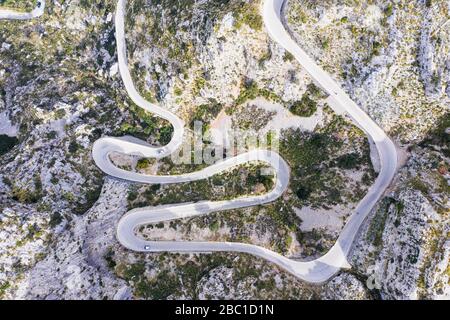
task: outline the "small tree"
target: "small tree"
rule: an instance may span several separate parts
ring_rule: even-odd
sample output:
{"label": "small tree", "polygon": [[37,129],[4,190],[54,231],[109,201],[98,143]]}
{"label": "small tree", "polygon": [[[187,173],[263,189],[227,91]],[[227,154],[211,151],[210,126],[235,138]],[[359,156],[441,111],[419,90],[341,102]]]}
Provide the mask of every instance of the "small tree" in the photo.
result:
{"label": "small tree", "polygon": [[304,95],[300,101],[298,101],[294,102],[290,109],[292,113],[298,116],[305,117],[309,117],[313,115],[317,110],[317,103],[308,96],[310,95]]}

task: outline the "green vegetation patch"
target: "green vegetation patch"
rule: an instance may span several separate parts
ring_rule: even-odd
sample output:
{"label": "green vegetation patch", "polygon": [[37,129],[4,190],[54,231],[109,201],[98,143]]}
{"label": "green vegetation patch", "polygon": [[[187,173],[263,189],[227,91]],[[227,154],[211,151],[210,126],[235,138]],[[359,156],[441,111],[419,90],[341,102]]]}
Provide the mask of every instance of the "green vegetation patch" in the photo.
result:
{"label": "green vegetation patch", "polygon": [[223,108],[223,104],[219,103],[214,99],[210,99],[209,103],[198,106],[195,110],[191,117],[190,126],[192,129],[196,121],[202,122],[203,130],[203,134],[208,128],[208,124],[217,117],[220,112]]}
{"label": "green vegetation patch", "polygon": [[[340,139],[335,133],[351,133],[354,127],[340,116],[333,115],[330,121],[323,127],[311,133],[291,129],[283,132],[280,144],[280,153],[290,166],[292,171],[290,186],[296,197],[297,206],[309,205],[326,208],[330,205],[343,204],[345,199],[353,201],[362,196],[356,191],[349,195],[346,190],[346,181],[340,169],[358,169],[365,165],[369,165],[368,174],[364,176],[364,184],[369,185],[376,175],[370,164],[370,150],[366,138],[358,133],[351,135],[346,139]],[[361,151],[342,152],[352,145],[352,150],[356,145]]]}
{"label": "green vegetation patch", "polygon": [[[160,52],[168,52],[164,57],[156,58],[155,64],[159,65],[164,72],[159,73],[154,70],[149,70],[149,76],[154,80],[150,88],[146,88],[144,71],[141,65],[137,64],[131,70],[138,89],[142,93],[150,90],[156,99],[161,99],[162,89],[159,85],[167,80],[167,72],[183,75],[185,79],[189,77],[189,70],[198,63],[196,56],[197,40],[205,41],[214,29],[210,27],[214,25],[226,14],[240,8],[243,2],[236,0],[226,0],[204,1],[184,0],[180,1],[170,0],[159,0],[150,2],[146,0],[132,0],[127,4],[126,30],[139,29],[147,31],[137,34],[135,38],[129,41],[129,46],[134,45],[139,46],[139,50],[145,47],[151,47]],[[193,94],[197,95],[206,84],[205,75],[200,75],[195,79]],[[179,96],[181,92],[179,88],[174,93]],[[135,46],[128,51],[132,53],[136,50]],[[186,24],[185,21],[196,21],[191,24]],[[136,19],[137,15],[144,19]]]}
{"label": "green vegetation patch", "polygon": [[[195,300],[200,298],[201,284],[219,270],[229,270],[232,276],[222,283],[224,295],[239,287],[240,291],[257,299],[285,299],[304,296],[312,297],[313,292],[308,291],[306,296],[301,282],[286,273],[280,272],[277,268],[254,256],[224,253],[204,254],[190,256],[177,254],[162,253],[136,262],[130,263],[108,253],[107,260],[116,275],[128,282],[137,298],[150,299],[186,299]],[[279,274],[283,284],[278,286],[274,280],[274,274]],[[206,294],[205,299],[215,298]],[[285,283],[291,284],[287,287]]]}
{"label": "green vegetation patch", "polygon": [[309,117],[313,115],[317,110],[317,100],[325,97],[325,95],[321,89],[314,84],[312,82],[308,87],[306,93],[302,96],[301,100],[295,102],[291,105],[290,110],[295,115],[302,117]]}
{"label": "green vegetation patch", "polygon": [[34,188],[24,188],[16,186],[13,186],[12,191],[14,201],[15,200],[25,204],[36,203],[42,198],[42,183],[39,174],[36,174],[33,179]]}
{"label": "green vegetation patch", "polygon": [[237,109],[237,107],[245,103],[258,97],[264,97],[265,99],[279,103],[283,103],[282,99],[277,95],[273,92],[267,89],[259,88],[256,82],[252,80],[244,81],[243,89],[242,89],[233,106],[226,109],[226,113],[231,116]]}
{"label": "green vegetation patch", "polygon": [[136,169],[139,170],[145,169],[149,167],[151,164],[151,163],[150,159],[146,158],[145,158],[138,160],[138,161],[136,165]]}
{"label": "green vegetation patch", "polygon": [[18,143],[18,139],[15,137],[10,137],[6,135],[0,135],[0,156],[7,153],[9,151]]}
{"label": "green vegetation patch", "polygon": [[81,215],[85,213],[93,206],[100,196],[102,188],[102,187],[99,181],[95,186],[90,189],[87,189],[84,194],[84,199],[78,202],[74,208],[74,213],[78,215]]}
{"label": "green vegetation patch", "polygon": [[434,129],[428,135],[419,145],[423,147],[439,147],[442,152],[446,157],[450,157],[450,113],[446,113],[438,122]]}
{"label": "green vegetation patch", "polygon": [[385,227],[386,221],[390,210],[392,204],[396,212],[397,217],[398,221],[395,225],[399,225],[399,220],[401,215],[403,211],[403,204],[395,199],[390,197],[387,197],[381,201],[380,206],[371,222],[366,236],[367,240],[373,244],[374,246],[379,247],[383,245],[383,234]]}
{"label": "green vegetation patch", "polygon": [[0,298],[2,298],[6,292],[11,286],[11,284],[7,281],[0,284]]}
{"label": "green vegetation patch", "polygon": [[362,164],[363,160],[358,153],[354,152],[346,154],[345,154],[341,156],[336,159],[337,165],[339,167],[343,169],[357,169]]}
{"label": "green vegetation patch", "polygon": [[247,25],[252,29],[259,32],[262,28],[263,22],[261,14],[259,11],[258,1],[253,1],[251,2],[242,4],[239,9],[234,12],[235,24],[236,28],[241,28],[243,24]]}
{"label": "green vegetation patch", "polygon": [[122,136],[126,134],[143,140],[147,140],[151,136],[154,141],[160,145],[165,145],[169,143],[172,138],[173,132],[173,128],[169,122],[155,116],[134,104],[130,108],[130,117],[126,122],[121,125],[119,130],[113,134],[117,136]]}
{"label": "green vegetation patch", "polygon": [[295,115],[302,117],[309,117],[313,115],[317,110],[317,103],[307,95],[304,95],[301,100],[294,102],[290,109],[291,112]]}

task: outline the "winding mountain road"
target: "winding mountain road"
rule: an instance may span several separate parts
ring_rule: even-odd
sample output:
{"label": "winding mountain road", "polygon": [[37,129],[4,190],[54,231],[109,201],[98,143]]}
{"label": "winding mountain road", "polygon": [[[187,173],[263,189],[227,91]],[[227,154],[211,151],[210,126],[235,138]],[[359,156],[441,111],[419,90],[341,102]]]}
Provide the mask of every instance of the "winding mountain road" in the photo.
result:
{"label": "winding mountain road", "polygon": [[[175,130],[170,144],[163,147],[154,147],[133,137],[112,138],[108,137],[101,138],[94,143],[92,154],[95,162],[99,168],[109,175],[130,181],[153,184],[163,184],[187,182],[207,178],[241,164],[251,161],[265,162],[276,169],[276,181],[274,189],[265,195],[243,197],[225,201],[210,201],[134,209],[123,216],[117,224],[117,238],[120,243],[131,250],[142,252],[213,252],[220,251],[248,253],[266,259],[305,281],[312,283],[321,283],[327,281],[342,268],[350,267],[347,260],[352,244],[363,221],[374,207],[392,180],[397,168],[397,153],[394,144],[378,125],[362,110],[350,98],[331,77],[314,62],[292,39],[282,23],[281,16],[284,0],[264,0],[262,11],[265,26],[272,39],[293,55],[319,86],[329,94],[330,106],[337,112],[345,112],[354,120],[355,124],[364,130],[375,144],[379,153],[381,168],[377,179],[351,215],[333,247],[323,256],[315,260],[306,262],[294,261],[272,251],[259,246],[243,243],[188,241],[147,241],[138,237],[135,232],[138,227],[147,224],[207,214],[213,212],[257,205],[271,202],[281,196],[288,186],[290,173],[288,165],[277,153],[267,150],[254,150],[217,163],[202,170],[187,174],[171,176],[161,176],[145,175],[120,169],[111,162],[109,155],[113,152],[118,152],[152,158],[166,157],[176,151],[181,145],[184,132],[184,123],[177,116],[162,108],[145,100],[138,92],[134,86],[127,64],[125,33],[125,10],[126,0],[118,0],[115,18],[116,37],[120,74],[130,98],[140,107],[170,122]],[[42,8],[36,9],[27,15],[16,13],[5,13],[0,10],[0,19],[27,19],[41,15],[45,2],[41,0]]]}

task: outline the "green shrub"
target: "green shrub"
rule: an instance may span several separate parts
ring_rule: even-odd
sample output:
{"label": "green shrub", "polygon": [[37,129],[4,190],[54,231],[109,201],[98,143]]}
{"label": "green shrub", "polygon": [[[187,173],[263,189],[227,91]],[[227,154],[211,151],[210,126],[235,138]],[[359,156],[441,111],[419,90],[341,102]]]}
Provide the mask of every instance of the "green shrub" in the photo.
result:
{"label": "green shrub", "polygon": [[0,284],[0,298],[5,294],[6,290],[10,288],[11,286],[9,282],[2,282],[4,283]]}
{"label": "green shrub", "polygon": [[12,182],[7,176],[3,176],[2,180],[4,184],[10,187],[12,186]]}
{"label": "green shrub", "polygon": [[17,188],[19,187],[14,187],[12,191],[13,197],[13,199],[21,203],[27,204],[39,202],[38,201],[40,198],[39,194],[36,193],[27,189]]}
{"label": "green shrub", "polygon": [[138,192],[134,190],[130,190],[128,193],[128,201],[132,201],[136,200],[139,194]]}
{"label": "green shrub", "polygon": [[194,125],[195,121],[199,121],[203,122],[204,126],[215,118],[216,118],[218,114],[219,114],[223,107],[223,105],[222,104],[217,102],[217,101],[213,99],[207,104],[203,104],[197,107],[194,113],[191,118],[190,125],[192,128]]}
{"label": "green shrub", "polygon": [[14,8],[15,10],[24,11],[31,11],[36,5],[36,0],[0,0],[0,7]]}
{"label": "green shrub", "polygon": [[87,212],[95,203],[98,199],[100,195],[102,190],[101,186],[98,186],[91,189],[87,190],[85,194],[85,198],[84,202],[77,203],[74,209],[74,213],[78,215],[81,215]]}
{"label": "green shrub", "polygon": [[140,278],[136,285],[136,294],[141,297],[148,299],[157,300],[163,300],[168,298],[171,294],[176,293],[180,285],[178,277],[170,272],[166,270],[159,273],[156,278],[149,282],[143,275],[143,271],[139,270]]}
{"label": "green shrub", "polygon": [[277,102],[282,102],[281,98],[279,97],[273,92],[269,90],[265,89],[260,89],[256,83],[256,82],[252,80],[247,82],[244,86],[244,88],[240,93],[238,97],[235,101],[236,105],[241,105],[250,100],[252,100],[258,97],[264,97],[265,99]]}
{"label": "green shrub", "polygon": [[240,9],[234,12],[235,24],[236,28],[240,29],[243,24],[247,24],[250,28],[256,31],[260,31],[262,29],[263,21],[260,13],[256,4],[252,4],[248,3],[250,4],[245,4],[240,7]]}
{"label": "green shrub", "polygon": [[432,131],[428,135],[419,145],[422,147],[430,147],[435,148],[432,146],[440,146],[441,151],[445,156],[450,157],[450,135],[448,132],[448,128],[450,128],[450,112],[444,115],[437,123]]}
{"label": "green shrub", "polygon": [[382,46],[381,43],[380,43],[376,41],[375,40],[372,44],[373,50],[373,55],[378,55],[380,54],[380,50]]}
{"label": "green shrub", "polygon": [[183,92],[182,89],[181,89],[177,87],[174,89],[174,94],[177,96],[181,96]]}
{"label": "green shrub", "polygon": [[203,88],[205,87],[206,83],[206,79],[201,76],[198,76],[194,81],[193,93],[194,95],[198,95]]}
{"label": "green shrub", "polygon": [[375,246],[382,246],[383,242],[383,233],[385,228],[385,224],[388,216],[389,207],[391,203],[396,200],[389,198],[384,198],[381,203],[378,211],[377,211],[370,224],[369,227],[366,238]]}
{"label": "green shrub", "polygon": [[218,230],[220,226],[220,224],[219,220],[215,220],[214,222],[209,225],[210,230],[213,232],[219,231]]}
{"label": "green shrub", "polygon": [[15,137],[10,137],[6,135],[0,135],[0,156],[7,153],[10,150],[18,143],[18,139]]}
{"label": "green shrub", "polygon": [[247,183],[252,186],[253,186],[260,183],[263,184],[266,190],[271,190],[273,187],[273,176],[261,174],[261,170],[257,170],[255,173],[251,172],[249,174],[247,178]]}
{"label": "green shrub", "polygon": [[308,199],[308,198],[311,193],[311,191],[309,187],[305,186],[299,186],[295,193],[299,200],[304,200]]}
{"label": "green shrub", "polygon": [[56,138],[57,136],[57,132],[53,130],[49,132],[48,131],[47,136],[46,134],[47,139],[51,140]]}
{"label": "green shrub", "polygon": [[115,259],[114,261],[114,256],[115,254],[113,249],[111,248],[109,248],[109,249],[105,255],[104,256],[105,261],[106,261],[108,268],[110,268],[112,271],[115,268],[116,264]]}

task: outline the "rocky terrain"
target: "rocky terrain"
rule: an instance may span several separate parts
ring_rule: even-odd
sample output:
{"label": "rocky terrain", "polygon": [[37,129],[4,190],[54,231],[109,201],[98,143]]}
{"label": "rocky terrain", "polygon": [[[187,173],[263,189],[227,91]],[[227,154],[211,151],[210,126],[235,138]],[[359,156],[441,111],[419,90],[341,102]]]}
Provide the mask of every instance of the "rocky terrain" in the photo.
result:
{"label": "rocky terrain", "polygon": [[[350,259],[353,269],[342,272],[322,286],[310,286],[260,259],[238,254],[179,255],[175,254],[137,254],[120,247],[115,238],[115,224],[128,209],[141,206],[233,197],[266,192],[272,185],[272,175],[262,175],[263,168],[255,163],[197,183],[167,186],[131,184],[104,176],[93,163],[90,147],[101,135],[132,135],[161,146],[170,140],[172,127],[130,103],[120,80],[116,60],[113,18],[115,1],[48,1],[46,14],[36,21],[0,23],[0,299],[191,299],[195,298],[266,299],[433,299],[449,297],[449,117],[449,1],[327,1],[289,0],[286,9],[286,22],[297,41],[334,76],[363,108],[397,141],[403,164],[390,190],[361,230]],[[332,112],[323,93],[291,57],[267,37],[259,13],[260,1],[129,0],[126,25],[130,64],[136,85],[145,97],[176,113],[189,125],[186,140],[193,134],[194,121],[202,121],[210,138],[204,145],[224,144],[230,153],[237,152],[223,141],[229,136],[224,124],[232,131],[241,130],[245,137],[276,132],[281,139],[276,147],[292,168],[292,180],[287,194],[272,204],[146,227],[137,232],[150,239],[228,240],[255,243],[296,259],[309,259],[321,255],[332,245],[350,212],[376,177],[377,161],[364,134],[347,119]],[[112,160],[126,169],[149,173],[170,174],[195,170],[203,165],[176,165],[171,158],[158,161],[115,155]]]}

